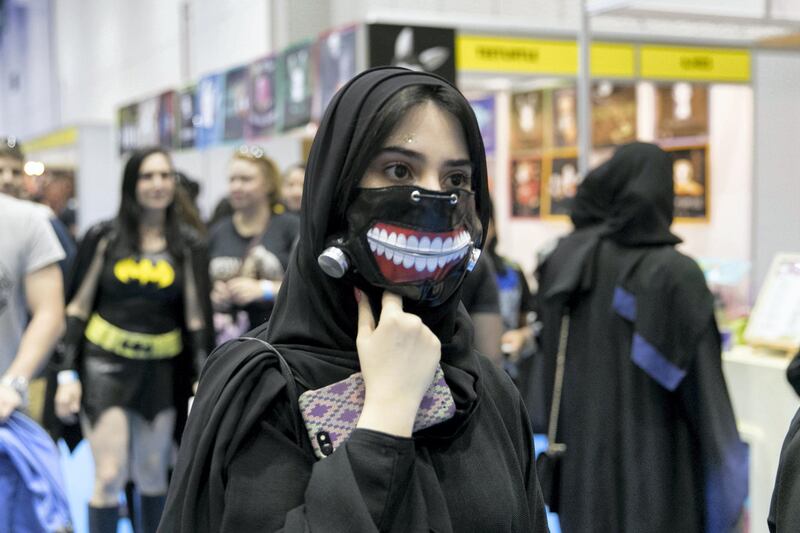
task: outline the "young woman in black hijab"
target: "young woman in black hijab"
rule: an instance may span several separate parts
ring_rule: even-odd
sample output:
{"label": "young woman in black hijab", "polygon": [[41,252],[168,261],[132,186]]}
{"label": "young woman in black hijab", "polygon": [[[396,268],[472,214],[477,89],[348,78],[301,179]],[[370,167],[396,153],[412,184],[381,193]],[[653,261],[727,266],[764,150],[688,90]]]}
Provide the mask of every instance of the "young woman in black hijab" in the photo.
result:
{"label": "young woman in black hijab", "polygon": [[540,314],[543,325],[541,345],[548,366],[546,387],[552,388],[563,315],[569,315],[565,370],[557,441],[566,445],[557,492],[562,529],[565,533],[618,532],[727,532],[733,528],[741,512],[747,490],[747,459],[744,445],[739,440],[734,415],[722,373],[720,339],[713,312],[713,300],[698,265],[673,247],[681,241],[670,232],[674,199],[671,157],[654,144],[634,143],[621,147],[610,161],[591,171],[577,191],[572,217],[576,229],[564,239],[538,269]]}
{"label": "young woman in black hijab", "polygon": [[[304,189],[300,240],[284,279],[270,323],[250,333],[273,344],[288,363],[294,378],[290,384],[276,358],[256,340],[234,340],[217,350],[206,365],[184,438],[160,532],[271,531],[371,532],[376,531],[547,531],[547,527],[535,474],[530,429],[521,400],[510,380],[472,349],[472,326],[459,301],[460,286],[475,248],[480,247],[489,207],[484,151],[475,118],[463,96],[449,83],[433,75],[392,67],[364,71],[339,91],[325,113],[311,151]],[[367,394],[357,427],[348,440],[323,459],[317,461],[291,395],[342,381],[361,370]],[[456,405],[452,418],[412,434],[413,419],[439,364]],[[327,272],[345,275],[340,280],[325,274],[317,261],[325,250]]]}

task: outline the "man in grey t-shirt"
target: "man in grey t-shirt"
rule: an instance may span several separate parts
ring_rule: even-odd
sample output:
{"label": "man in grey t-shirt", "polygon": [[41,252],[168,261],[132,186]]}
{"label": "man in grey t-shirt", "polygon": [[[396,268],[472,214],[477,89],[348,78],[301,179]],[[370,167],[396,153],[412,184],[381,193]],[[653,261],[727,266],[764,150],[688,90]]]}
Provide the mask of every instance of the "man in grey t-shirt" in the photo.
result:
{"label": "man in grey t-shirt", "polygon": [[28,383],[43,367],[63,329],[64,319],[63,284],[62,276],[57,263],[64,258],[64,252],[48,220],[36,206],[0,193],[0,423],[16,409],[25,405]]}

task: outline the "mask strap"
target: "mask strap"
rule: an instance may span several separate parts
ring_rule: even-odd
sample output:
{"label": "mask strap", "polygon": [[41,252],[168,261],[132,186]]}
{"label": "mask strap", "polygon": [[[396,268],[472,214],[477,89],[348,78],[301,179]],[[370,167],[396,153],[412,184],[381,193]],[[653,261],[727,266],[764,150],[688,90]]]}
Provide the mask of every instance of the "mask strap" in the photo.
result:
{"label": "mask strap", "polygon": [[413,202],[418,203],[420,202],[422,198],[428,198],[442,200],[447,200],[452,205],[458,204],[458,196],[455,192],[447,196],[443,194],[436,194],[424,193],[419,190],[415,190],[411,192],[410,198]]}

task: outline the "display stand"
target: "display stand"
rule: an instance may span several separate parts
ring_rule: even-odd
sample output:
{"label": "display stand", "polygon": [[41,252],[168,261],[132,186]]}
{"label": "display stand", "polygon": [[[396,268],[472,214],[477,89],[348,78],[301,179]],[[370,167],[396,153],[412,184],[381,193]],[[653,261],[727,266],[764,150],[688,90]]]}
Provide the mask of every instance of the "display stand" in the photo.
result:
{"label": "display stand", "polygon": [[745,340],[750,345],[778,351],[790,357],[796,355],[800,347],[800,254],[781,253],[774,258],[766,279],[760,291],[745,332]]}

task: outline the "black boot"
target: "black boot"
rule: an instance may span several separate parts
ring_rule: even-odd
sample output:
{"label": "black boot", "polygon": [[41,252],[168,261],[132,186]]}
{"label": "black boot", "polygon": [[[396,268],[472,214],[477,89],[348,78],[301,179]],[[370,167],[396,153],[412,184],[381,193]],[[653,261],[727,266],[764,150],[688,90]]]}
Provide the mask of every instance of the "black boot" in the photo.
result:
{"label": "black boot", "polygon": [[118,506],[108,507],[94,507],[89,505],[89,529],[90,533],[116,533],[119,514]]}
{"label": "black boot", "polygon": [[166,501],[166,496],[150,496],[140,495],[139,500],[139,518],[136,530],[137,533],[156,533]]}

